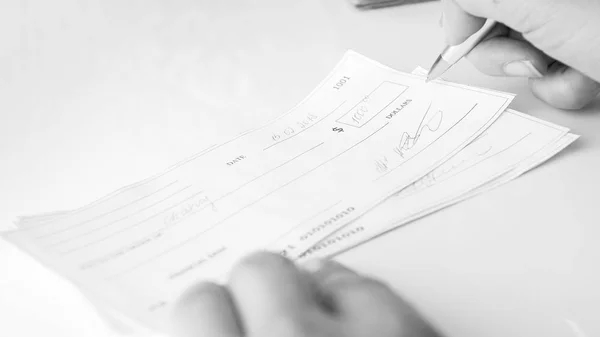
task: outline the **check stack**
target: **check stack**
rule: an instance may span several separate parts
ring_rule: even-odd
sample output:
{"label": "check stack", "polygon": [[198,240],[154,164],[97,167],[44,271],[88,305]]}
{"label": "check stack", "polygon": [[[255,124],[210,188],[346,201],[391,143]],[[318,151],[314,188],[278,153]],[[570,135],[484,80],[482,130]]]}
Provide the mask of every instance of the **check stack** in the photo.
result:
{"label": "check stack", "polygon": [[171,302],[187,287],[200,280],[222,281],[233,264],[241,257],[255,250],[271,250],[298,261],[332,256],[409,222],[515,179],[555,155],[577,139],[568,129],[507,109],[515,95],[442,81],[425,84],[424,69],[418,69],[412,74],[401,73],[349,50],[331,73],[298,105],[278,118],[223,143],[214,145],[154,176],[126,187],[78,209],[19,218],[12,229],[3,233],[3,237],[70,281],[113,319],[138,330],[164,331]]}

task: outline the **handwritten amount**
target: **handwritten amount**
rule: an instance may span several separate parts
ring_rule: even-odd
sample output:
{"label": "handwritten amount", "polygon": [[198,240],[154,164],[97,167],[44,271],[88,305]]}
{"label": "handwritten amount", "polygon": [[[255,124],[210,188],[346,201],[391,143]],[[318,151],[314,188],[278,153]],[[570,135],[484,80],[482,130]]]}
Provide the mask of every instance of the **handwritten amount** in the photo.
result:
{"label": "handwritten amount", "polygon": [[365,115],[369,113],[369,109],[366,103],[367,103],[369,98],[368,97],[368,96],[364,98],[362,102],[356,109],[353,113],[352,117],[351,117],[353,122],[358,125],[360,125],[361,121],[365,116]]}

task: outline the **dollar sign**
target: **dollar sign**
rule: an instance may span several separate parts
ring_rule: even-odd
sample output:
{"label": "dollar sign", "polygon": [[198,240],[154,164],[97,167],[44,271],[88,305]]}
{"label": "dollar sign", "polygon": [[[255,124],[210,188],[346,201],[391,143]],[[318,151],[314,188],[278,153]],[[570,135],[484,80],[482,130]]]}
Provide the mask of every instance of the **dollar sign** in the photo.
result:
{"label": "dollar sign", "polygon": [[340,132],[344,132],[344,129],[342,128],[334,127],[332,130],[332,131],[340,133]]}

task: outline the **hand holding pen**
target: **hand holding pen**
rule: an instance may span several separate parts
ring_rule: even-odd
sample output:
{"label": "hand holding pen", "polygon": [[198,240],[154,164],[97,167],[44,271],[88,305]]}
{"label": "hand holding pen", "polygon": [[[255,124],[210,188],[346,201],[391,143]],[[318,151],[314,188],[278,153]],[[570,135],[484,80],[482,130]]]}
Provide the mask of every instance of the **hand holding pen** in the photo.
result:
{"label": "hand holding pen", "polygon": [[440,74],[465,55],[481,71],[492,76],[517,76],[530,78],[530,86],[535,95],[553,106],[564,109],[580,109],[596,98],[600,91],[600,1],[576,0],[565,1],[553,0],[442,0],[443,10],[442,23],[449,46],[441,55],[439,61],[430,73],[432,79]]}

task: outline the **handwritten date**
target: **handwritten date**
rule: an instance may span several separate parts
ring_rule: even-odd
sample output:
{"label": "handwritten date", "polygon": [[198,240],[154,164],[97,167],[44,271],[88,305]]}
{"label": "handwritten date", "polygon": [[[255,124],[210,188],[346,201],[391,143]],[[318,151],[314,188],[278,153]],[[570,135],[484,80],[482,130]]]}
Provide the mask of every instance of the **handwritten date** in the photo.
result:
{"label": "handwritten date", "polygon": [[271,138],[274,142],[278,142],[290,137],[299,132],[311,126],[319,117],[315,115],[310,113],[300,120],[297,121],[293,124],[288,125],[283,128],[280,132],[276,132],[272,134]]}

